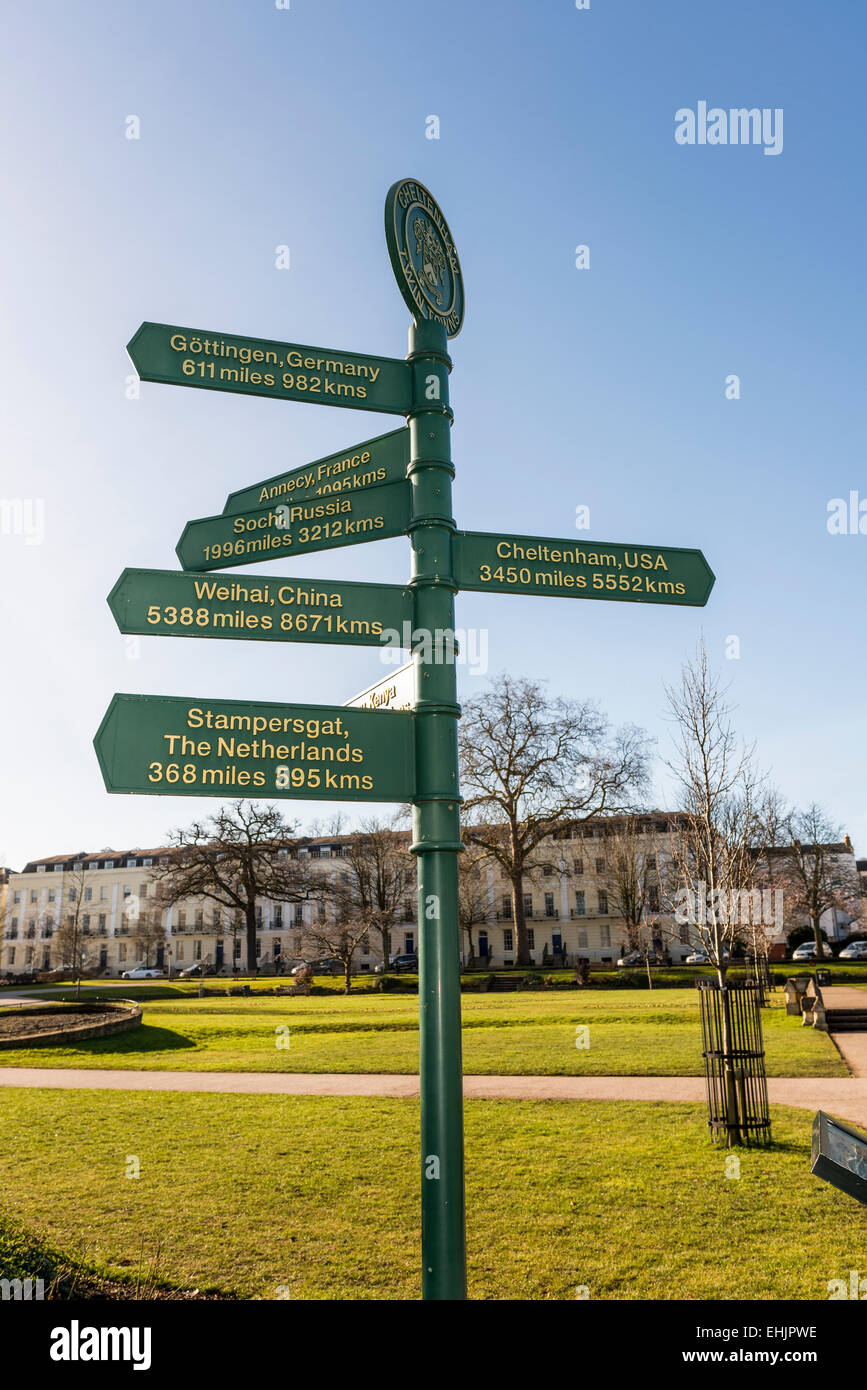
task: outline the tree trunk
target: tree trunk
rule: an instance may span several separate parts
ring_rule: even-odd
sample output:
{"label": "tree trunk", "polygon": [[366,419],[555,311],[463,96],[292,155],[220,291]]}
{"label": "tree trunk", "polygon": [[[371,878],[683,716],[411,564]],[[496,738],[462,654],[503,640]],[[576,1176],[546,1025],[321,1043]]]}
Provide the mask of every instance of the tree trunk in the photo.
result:
{"label": "tree trunk", "polygon": [[812,922],[814,937],[817,953],[820,959],[824,959],[824,954],[822,937],[820,923],[821,914],[812,914]]}
{"label": "tree trunk", "polygon": [[381,945],[383,958],[383,968],[384,972],[388,972],[390,949],[390,929],[385,926],[380,926]]}
{"label": "tree trunk", "polygon": [[246,935],[247,957],[247,968],[248,974],[257,974],[256,942],[257,934],[257,923],[254,903],[248,902],[246,909]]}
{"label": "tree trunk", "polygon": [[350,994],[352,989],[351,978],[351,960],[347,959],[344,963],[344,980],[345,982],[344,991],[346,995]]}
{"label": "tree trunk", "polygon": [[517,868],[511,878],[511,891],[516,934],[516,964],[523,966],[530,965],[529,945],[524,908],[523,891],[523,873],[521,868]]}

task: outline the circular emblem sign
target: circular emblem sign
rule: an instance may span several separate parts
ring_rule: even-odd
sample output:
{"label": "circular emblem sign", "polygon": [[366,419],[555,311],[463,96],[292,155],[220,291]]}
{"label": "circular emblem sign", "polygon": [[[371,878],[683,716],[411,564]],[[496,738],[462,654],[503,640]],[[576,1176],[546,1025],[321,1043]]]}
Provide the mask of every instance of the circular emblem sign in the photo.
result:
{"label": "circular emblem sign", "polygon": [[450,338],[460,331],[464,314],[464,291],[460,264],[447,223],[438,205],[428,190],[415,180],[405,179],[393,184],[387,195],[385,209],[385,230],[390,259],[401,293],[416,319],[434,319],[443,324]]}

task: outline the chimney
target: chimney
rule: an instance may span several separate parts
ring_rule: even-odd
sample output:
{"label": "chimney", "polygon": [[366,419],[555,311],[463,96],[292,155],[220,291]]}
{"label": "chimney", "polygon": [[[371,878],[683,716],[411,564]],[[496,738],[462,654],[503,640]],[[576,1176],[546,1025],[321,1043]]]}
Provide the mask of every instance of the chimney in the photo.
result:
{"label": "chimney", "polygon": [[853,852],[853,847],[849,835],[845,833],[844,838],[844,844],[846,848],[849,852]]}

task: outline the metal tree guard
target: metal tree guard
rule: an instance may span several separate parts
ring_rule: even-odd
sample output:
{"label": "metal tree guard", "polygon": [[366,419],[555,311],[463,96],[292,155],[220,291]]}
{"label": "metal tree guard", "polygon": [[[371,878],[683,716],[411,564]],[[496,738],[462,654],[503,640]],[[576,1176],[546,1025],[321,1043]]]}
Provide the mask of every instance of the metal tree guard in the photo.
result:
{"label": "metal tree guard", "polygon": [[[700,1001],[708,1110],[708,1124],[713,1141],[730,1147],[741,1144],[752,1146],[767,1144],[771,1138],[760,1005],[755,983],[729,983],[721,988],[717,981],[700,981],[698,985]],[[726,1020],[730,1044],[727,1055],[724,1045]]]}

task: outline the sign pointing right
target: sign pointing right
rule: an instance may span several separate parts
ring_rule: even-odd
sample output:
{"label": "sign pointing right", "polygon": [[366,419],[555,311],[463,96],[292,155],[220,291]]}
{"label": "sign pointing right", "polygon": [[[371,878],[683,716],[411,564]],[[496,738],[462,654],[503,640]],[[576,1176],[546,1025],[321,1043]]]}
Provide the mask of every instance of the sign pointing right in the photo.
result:
{"label": "sign pointing right", "polygon": [[454,573],[459,589],[551,596],[701,606],[706,603],[716,578],[700,550],[632,545],[599,541],[582,541],[460,531],[454,537]]}

